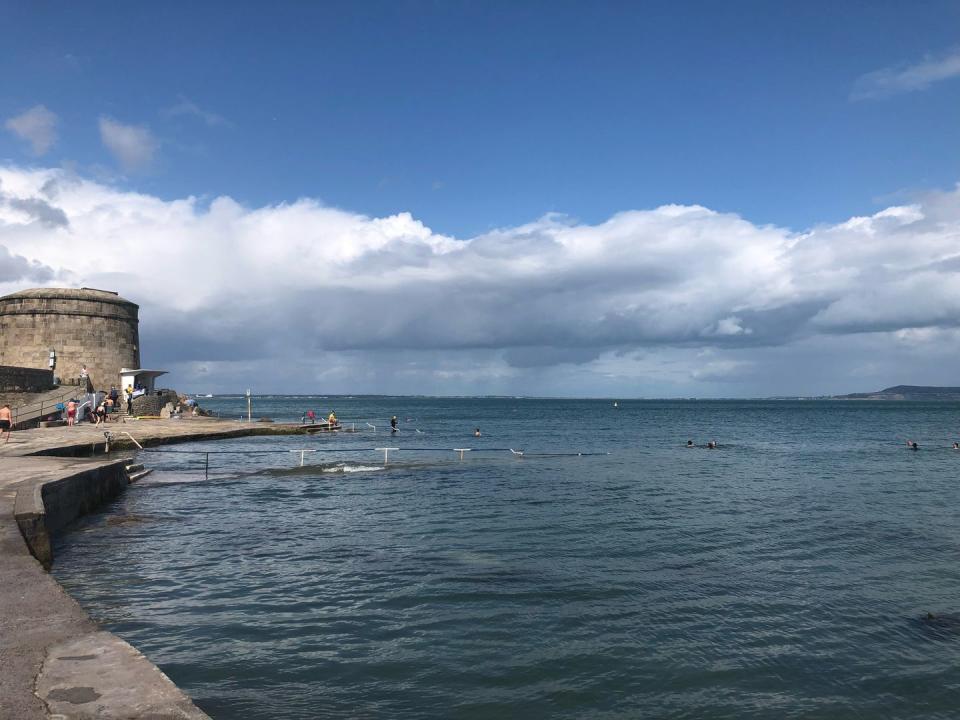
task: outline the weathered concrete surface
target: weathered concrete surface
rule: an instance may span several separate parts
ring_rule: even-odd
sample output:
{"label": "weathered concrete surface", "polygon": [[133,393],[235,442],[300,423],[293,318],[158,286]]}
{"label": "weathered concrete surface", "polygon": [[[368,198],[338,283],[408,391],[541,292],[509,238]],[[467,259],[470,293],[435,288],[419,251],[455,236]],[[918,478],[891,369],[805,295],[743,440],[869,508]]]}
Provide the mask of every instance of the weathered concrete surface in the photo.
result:
{"label": "weathered concrete surface", "polygon": [[0,610],[0,720],[16,720],[48,717],[45,707],[33,692],[35,680],[45,657],[46,648],[54,644],[97,631],[95,624],[80,607],[41,566],[30,554],[14,519],[14,500],[17,486],[21,481],[34,483],[58,478],[75,470],[79,461],[59,458],[34,458],[30,459],[5,459],[0,466],[4,469],[0,481]]}
{"label": "weathered concrete surface", "polygon": [[93,452],[102,453],[105,445],[104,430],[113,434],[112,449],[135,449],[134,443],[121,433],[128,432],[144,447],[196,440],[219,439],[257,435],[277,435],[310,434],[299,425],[275,423],[251,423],[200,417],[176,420],[132,420],[124,423],[113,421],[97,427],[89,423],[82,423],[72,427],[40,428],[13,432],[8,443],[0,445],[0,458],[27,455],[90,456]]}
{"label": "weathered concrete surface", "polygon": [[129,718],[176,718],[186,720],[207,718],[182,691],[137,650],[111,633],[100,631],[91,633],[54,645],[49,649],[36,685],[36,693],[53,715],[88,720],[125,720]]}
{"label": "weathered concrete surface", "polygon": [[[82,512],[94,509],[93,503],[70,478],[87,477],[92,484],[92,496],[106,499],[114,491],[117,468],[125,463],[124,453],[85,458],[92,450],[103,451],[103,429],[86,425],[69,428],[50,428],[14,432],[10,442],[0,446],[0,664],[0,720],[29,720],[44,718],[152,718],[156,720],[206,717],[160,670],[122,640],[100,629],[30,554],[14,516],[19,489],[24,491],[21,509],[29,509],[35,528],[42,524],[55,533]],[[127,430],[145,446],[191,440],[224,438],[258,434],[290,434],[302,432],[297,426],[248,424],[204,418],[107,425],[109,431]],[[43,502],[45,513],[36,512]]]}

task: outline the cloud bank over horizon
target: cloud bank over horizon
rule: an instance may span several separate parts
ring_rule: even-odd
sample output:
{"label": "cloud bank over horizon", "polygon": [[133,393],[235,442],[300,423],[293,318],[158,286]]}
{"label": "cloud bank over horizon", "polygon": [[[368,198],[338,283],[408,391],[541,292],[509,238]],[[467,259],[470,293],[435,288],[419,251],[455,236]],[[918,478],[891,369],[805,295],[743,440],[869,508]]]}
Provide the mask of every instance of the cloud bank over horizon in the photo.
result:
{"label": "cloud bank over horizon", "polygon": [[0,165],[0,293],[41,285],[88,286],[114,290],[140,304],[144,364],[173,369],[172,383],[183,390],[224,391],[249,386],[265,391],[660,396],[728,396],[846,392],[902,382],[958,384],[951,374],[960,341],[960,189],[927,192],[908,204],[798,232],[689,204],[623,211],[593,226],[557,214],[464,239],[441,235],[407,213],[377,218],[326,206],[311,198],[259,208],[244,207],[229,197],[164,199],[104,184],[61,169],[35,169]]}

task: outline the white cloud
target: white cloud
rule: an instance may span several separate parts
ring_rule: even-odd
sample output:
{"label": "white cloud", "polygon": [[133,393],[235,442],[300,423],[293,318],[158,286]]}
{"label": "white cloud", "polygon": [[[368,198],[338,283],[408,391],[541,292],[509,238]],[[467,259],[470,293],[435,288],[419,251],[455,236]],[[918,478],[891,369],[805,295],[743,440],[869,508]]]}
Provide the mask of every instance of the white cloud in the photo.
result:
{"label": "white cloud", "polygon": [[851,94],[851,100],[875,99],[901,93],[924,90],[937,82],[960,76],[960,47],[938,57],[929,57],[916,64],[886,68],[866,74],[857,79]]}
{"label": "white cloud", "polygon": [[16,116],[8,119],[5,124],[6,128],[24,141],[30,143],[33,153],[38,156],[45,155],[57,141],[57,132],[58,116],[43,105],[37,105]]}
{"label": "white cloud", "polygon": [[704,333],[707,336],[733,336],[752,333],[752,329],[743,327],[741,318],[734,316],[730,316],[719,320],[714,326]]}
{"label": "white cloud", "polygon": [[[671,206],[620,213],[597,225],[577,224],[557,215],[463,240],[438,234],[406,212],[376,219],[306,200],[250,209],[225,196],[204,204],[194,198],[168,200],[124,190],[61,171],[0,167],[0,242],[18,269],[0,279],[0,293],[41,281],[114,288],[142,305],[145,362],[175,369],[215,390],[232,379],[276,378],[273,387],[376,392],[504,392],[517,394],[594,392],[703,395],[712,392],[750,394],[762,386],[781,391],[763,357],[783,368],[780,383],[823,388],[823,373],[809,355],[802,364],[784,348],[829,346],[833,363],[850,374],[832,380],[862,378],[866,362],[880,363],[873,379],[897,368],[878,361],[876,348],[849,339],[870,336],[901,348],[903,331],[954,332],[960,325],[960,190],[931,192],[913,204],[798,233],[697,206]],[[849,358],[831,338],[843,338],[851,348]],[[948,361],[938,357],[920,368],[946,367]],[[925,343],[925,357],[935,358],[935,343]]]}
{"label": "white cloud", "polygon": [[102,142],[118,162],[123,170],[129,172],[141,172],[147,170],[152,165],[155,154],[159,147],[159,142],[146,126],[126,125],[103,115],[99,120],[99,129]]}
{"label": "white cloud", "polygon": [[167,118],[184,117],[193,117],[200,120],[210,127],[219,126],[227,126],[231,124],[222,116],[216,113],[203,109],[189,99],[182,95],[180,95],[176,104],[161,110],[161,114]]}

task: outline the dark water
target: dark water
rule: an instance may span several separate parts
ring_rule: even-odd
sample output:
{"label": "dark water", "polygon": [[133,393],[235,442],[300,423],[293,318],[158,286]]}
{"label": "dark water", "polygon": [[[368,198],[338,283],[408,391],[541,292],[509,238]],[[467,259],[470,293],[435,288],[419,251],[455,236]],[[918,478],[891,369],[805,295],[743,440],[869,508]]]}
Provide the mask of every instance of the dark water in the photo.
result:
{"label": "dark water", "polygon": [[[295,417],[311,405],[368,431],[329,437],[262,438],[174,447],[178,450],[317,450],[300,470],[296,453],[213,454],[207,481],[200,456],[144,452],[139,459],[157,470],[101,515],[87,519],[57,547],[56,576],[95,618],[145,652],[215,718],[877,718],[956,718],[960,712],[960,620],[923,621],[924,613],[960,613],[960,453],[948,449],[959,434],[960,406],[953,404],[806,402],[641,402],[573,401],[377,398],[255,399],[254,416]],[[466,453],[401,451],[384,468],[382,453],[334,454],[323,450],[384,446],[524,448],[523,458],[506,451]],[[205,404],[239,416],[243,399],[207,400]],[[382,427],[393,412],[401,417],[401,434],[389,439]],[[684,449],[686,439],[720,441],[720,450]],[[534,456],[531,452],[610,452],[600,456]],[[906,438],[919,440],[920,452],[905,449]],[[373,436],[364,422],[381,425]]]}

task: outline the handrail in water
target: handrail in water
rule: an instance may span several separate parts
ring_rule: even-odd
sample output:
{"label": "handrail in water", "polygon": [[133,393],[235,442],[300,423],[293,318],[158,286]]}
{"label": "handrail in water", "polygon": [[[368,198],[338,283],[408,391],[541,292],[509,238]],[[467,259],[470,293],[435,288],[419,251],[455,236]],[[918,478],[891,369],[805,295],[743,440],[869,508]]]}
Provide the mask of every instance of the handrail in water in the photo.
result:
{"label": "handrail in water", "polygon": [[125,431],[120,431],[122,435],[123,434],[126,435],[139,449],[143,450],[144,448],[143,447],[129,432]]}

